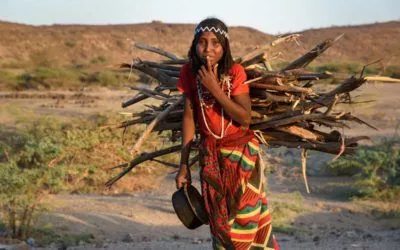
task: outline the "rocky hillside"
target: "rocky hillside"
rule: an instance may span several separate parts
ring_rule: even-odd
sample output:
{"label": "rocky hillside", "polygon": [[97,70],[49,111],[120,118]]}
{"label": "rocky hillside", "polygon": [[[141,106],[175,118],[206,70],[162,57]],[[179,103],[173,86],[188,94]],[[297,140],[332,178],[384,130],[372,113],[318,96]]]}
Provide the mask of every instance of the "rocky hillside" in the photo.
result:
{"label": "rocky hillside", "polygon": [[[0,68],[21,68],[39,66],[54,67],[68,65],[83,65],[100,63],[105,64],[110,64],[129,61],[133,57],[144,57],[154,59],[151,54],[132,48],[132,42],[137,41],[147,43],[173,52],[180,56],[185,56],[191,42],[194,28],[194,24],[169,24],[160,22],[126,25],[105,25],[101,26],[85,25],[67,25],[35,26],[4,22],[0,22]],[[339,62],[350,63],[354,62],[363,63],[383,57],[384,65],[400,65],[400,21],[391,22],[356,26],[334,27],[301,31],[300,46],[295,43],[278,46],[274,52],[282,52],[278,61],[289,61],[304,53],[322,40],[345,33],[344,37],[315,63],[335,63]],[[272,40],[277,37],[247,27],[231,27],[230,32],[231,36],[233,55],[239,56],[254,48]]]}

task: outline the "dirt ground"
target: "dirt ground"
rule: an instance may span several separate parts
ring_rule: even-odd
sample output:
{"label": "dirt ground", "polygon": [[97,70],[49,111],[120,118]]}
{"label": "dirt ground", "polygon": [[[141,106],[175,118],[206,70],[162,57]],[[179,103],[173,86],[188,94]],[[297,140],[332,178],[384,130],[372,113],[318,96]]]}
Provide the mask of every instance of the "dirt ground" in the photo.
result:
{"label": "dirt ground", "polygon": [[[192,231],[185,228],[174,214],[170,198],[175,190],[174,175],[166,172],[164,177],[151,192],[126,193],[122,195],[83,195],[61,194],[51,197],[47,202],[52,205],[51,211],[40,218],[40,226],[49,226],[56,232],[68,234],[90,234],[94,235],[93,244],[83,243],[67,249],[211,249],[211,244],[208,227],[204,226]],[[311,194],[306,194],[301,176],[295,173],[283,175],[284,170],[299,166],[283,166],[269,177],[269,199],[271,207],[278,202],[291,204],[293,200],[293,193],[301,192],[303,211],[292,217],[290,224],[297,231],[276,234],[282,249],[400,249],[400,222],[382,211],[388,211],[392,208],[398,208],[398,203],[351,201],[344,199],[348,191],[346,184],[353,182],[350,178],[322,176],[311,171],[309,179]],[[133,108],[124,111],[119,104],[134,94],[129,92],[119,91],[98,90],[79,93],[64,92],[48,93],[41,97],[25,99],[20,97],[9,97],[14,93],[0,93],[0,108],[1,123],[6,124],[16,122],[7,112],[6,106],[12,106],[20,112],[31,112],[36,115],[67,117],[86,116],[98,112],[130,112]],[[392,137],[396,132],[396,128],[400,123],[399,93],[400,85],[388,84],[373,84],[369,83],[354,93],[363,95],[363,99],[373,99],[378,101],[347,109],[369,123],[379,128],[378,132],[360,125],[351,130],[345,131],[346,135],[370,135],[373,141],[381,137]],[[329,160],[329,156],[316,156],[308,162],[312,169],[320,167],[323,161]],[[268,155],[273,159],[278,156],[285,155],[284,149],[268,150]],[[54,244],[44,248],[33,249],[56,249],[61,246]],[[64,95],[63,99],[50,97],[55,94]],[[23,93],[34,97],[36,92]],[[194,180],[198,187],[198,178],[195,173]]]}

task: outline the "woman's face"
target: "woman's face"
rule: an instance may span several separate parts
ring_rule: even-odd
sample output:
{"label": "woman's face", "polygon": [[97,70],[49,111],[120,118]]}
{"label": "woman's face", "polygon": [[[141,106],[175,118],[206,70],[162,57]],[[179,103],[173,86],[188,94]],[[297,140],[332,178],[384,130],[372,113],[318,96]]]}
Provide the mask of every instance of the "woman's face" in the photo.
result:
{"label": "woman's face", "polygon": [[223,48],[216,36],[213,32],[203,32],[200,36],[196,46],[196,52],[198,56],[205,65],[207,64],[207,58],[210,62],[212,66],[219,62],[223,55]]}

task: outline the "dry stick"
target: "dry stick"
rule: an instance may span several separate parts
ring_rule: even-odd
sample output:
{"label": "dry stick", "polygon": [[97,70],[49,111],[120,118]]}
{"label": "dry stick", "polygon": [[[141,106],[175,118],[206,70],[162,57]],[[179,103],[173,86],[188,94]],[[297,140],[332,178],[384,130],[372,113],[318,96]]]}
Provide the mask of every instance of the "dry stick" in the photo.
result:
{"label": "dry stick", "polygon": [[149,96],[141,94],[142,95],[138,95],[129,100],[124,102],[121,104],[122,108],[125,108],[136,103],[146,99],[150,97]]}
{"label": "dry stick", "polygon": [[251,82],[250,87],[255,88],[263,88],[265,89],[278,91],[289,92],[301,93],[312,94],[313,92],[313,90],[308,88],[304,88],[295,86],[284,86],[268,84],[252,83]]}
{"label": "dry stick", "polygon": [[129,86],[130,89],[136,90],[150,97],[152,97],[156,99],[163,100],[171,98],[172,97],[168,95],[161,92],[160,92],[145,88],[132,86]]}
{"label": "dry stick", "polygon": [[[267,140],[268,144],[272,146],[284,146],[290,148],[304,148],[306,149],[319,151],[323,152],[337,155],[340,151],[341,144],[337,142],[328,142],[324,144],[313,143],[309,142],[295,142],[291,141],[273,140]],[[342,153],[345,154],[349,154],[354,153],[355,149],[356,148],[350,147],[346,147],[344,152]]]}
{"label": "dry stick", "polygon": [[135,47],[152,52],[156,53],[163,56],[167,57],[171,59],[182,59],[180,58],[174,54],[170,52],[165,51],[159,48],[153,47],[149,45],[142,43],[135,43]]}
{"label": "dry stick", "polygon": [[262,62],[266,60],[266,56],[265,52],[262,52],[258,54],[251,58],[246,61],[242,62],[241,65],[245,68],[251,65],[256,64]]}
{"label": "dry stick", "polygon": [[155,68],[167,70],[180,71],[181,67],[182,66],[175,66],[163,63],[159,63],[151,61],[142,61],[142,63],[152,67]]}
{"label": "dry stick", "polygon": [[162,164],[166,166],[177,168],[179,168],[180,165],[175,163],[168,162],[163,160],[156,159],[152,159],[150,160],[161,164]]}
{"label": "dry stick", "polygon": [[144,162],[160,156],[168,154],[179,151],[181,149],[182,145],[176,145],[165,149],[150,153],[144,153],[139,156],[130,162],[128,167],[122,171],[122,172],[105,183],[105,187],[109,188],[116,182],[130,171],[136,166]]}
{"label": "dry stick", "polygon": [[148,137],[148,136],[156,125],[167,116],[170,111],[172,110],[179,104],[183,101],[183,96],[181,96],[176,102],[172,104],[157,116],[150,124],[146,129],[142,135],[135,144],[130,151],[130,154],[139,153],[140,151],[139,149],[142,144],[144,141],[144,139]]}
{"label": "dry stick", "polygon": [[304,128],[294,125],[290,126],[275,128],[279,131],[285,132],[299,137],[308,140],[317,141],[322,139],[321,137],[314,133]]}
{"label": "dry stick", "polygon": [[292,117],[284,118],[284,119],[268,121],[264,123],[255,125],[250,128],[253,130],[263,130],[263,129],[276,127],[293,123],[305,120],[308,120],[313,121],[320,118],[324,118],[326,116],[323,114],[303,114],[305,115],[300,115]]}
{"label": "dry stick", "polygon": [[368,123],[364,121],[357,117],[353,116],[350,114],[348,115],[351,117],[345,116],[344,115],[343,119],[346,119],[358,122],[358,123],[363,124],[377,131],[379,130],[379,129]]}
{"label": "dry stick", "polygon": [[306,170],[307,151],[307,149],[302,148],[301,151],[301,155],[302,169],[302,173],[306,188],[308,194],[310,193],[307,179]]}
{"label": "dry stick", "polygon": [[366,82],[366,79],[362,78],[357,78],[353,76],[349,78],[343,81],[344,82],[334,89],[332,91],[328,92],[327,96],[332,96],[338,94],[347,93],[352,91],[356,89]]}
{"label": "dry stick", "polygon": [[340,136],[341,144],[340,150],[338,154],[331,160],[334,161],[340,157],[343,153],[344,152],[346,147],[345,145],[345,141],[344,136]]}
{"label": "dry stick", "polygon": [[173,64],[177,65],[181,65],[189,62],[189,60],[187,59],[175,59],[171,60],[165,60],[160,62],[163,64],[168,64],[172,65],[170,64],[175,65]]}
{"label": "dry stick", "polygon": [[180,71],[171,70],[159,69],[158,70],[160,71],[168,75],[168,76],[175,77],[179,77],[180,75]]}
{"label": "dry stick", "polygon": [[292,34],[287,36],[281,37],[279,38],[270,43],[266,44],[263,46],[257,49],[256,49],[236,60],[237,63],[241,63],[247,61],[257,55],[261,52],[266,50],[279,44],[284,42],[293,41],[297,39],[300,35],[298,34]]}
{"label": "dry stick", "polygon": [[156,69],[150,67],[142,63],[136,63],[138,64],[134,64],[133,67],[134,68],[148,75],[164,84],[165,84],[169,85],[170,83],[173,84],[170,80],[171,77],[164,73]]}
{"label": "dry stick", "polygon": [[146,123],[150,121],[155,117],[153,116],[146,116],[148,117],[143,117],[136,119],[132,120],[124,121],[123,122],[116,125],[115,124],[115,128],[123,128],[140,123]]}
{"label": "dry stick", "polygon": [[334,42],[335,42],[341,38],[344,34],[341,34],[341,35],[337,37],[334,39],[328,39],[319,44],[307,53],[294,61],[285,67],[283,70],[295,69],[296,68],[303,68],[305,67],[310,63],[317,57],[334,44]]}

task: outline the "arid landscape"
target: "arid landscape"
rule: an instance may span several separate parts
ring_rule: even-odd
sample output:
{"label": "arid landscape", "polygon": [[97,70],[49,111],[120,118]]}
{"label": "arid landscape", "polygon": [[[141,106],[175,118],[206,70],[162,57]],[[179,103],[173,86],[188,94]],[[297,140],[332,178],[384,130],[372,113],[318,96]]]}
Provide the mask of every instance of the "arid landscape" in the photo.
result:
{"label": "arid landscape", "polygon": [[[127,130],[124,144],[121,130],[108,126],[123,120],[127,113],[144,109],[140,104],[122,110],[121,103],[136,94],[125,86],[131,84],[145,86],[153,82],[136,72],[128,78],[129,72],[117,70],[113,65],[129,61],[134,57],[156,60],[148,53],[131,48],[133,40],[143,42],[174,52],[183,58],[190,43],[194,24],[168,24],[156,21],[149,24],[97,26],[73,25],[33,26],[4,22],[0,22],[0,142],[0,164],[29,158],[28,163],[54,170],[54,178],[61,176],[54,189],[49,183],[40,197],[45,207],[35,221],[31,235],[25,241],[11,240],[7,235],[5,223],[0,220],[0,249],[211,249],[211,241],[208,228],[203,226],[193,231],[186,229],[177,218],[171,205],[171,195],[175,191],[174,174],[177,168],[150,161],[135,169],[110,190],[104,190],[104,182],[119,172],[109,168],[131,158],[126,152],[144,128],[140,126],[137,131]],[[385,198],[371,196],[357,197],[356,176],[330,168],[329,162],[336,156],[318,153],[310,154],[307,171],[311,194],[307,194],[301,174],[300,152],[295,149],[265,147],[265,160],[268,165],[268,194],[277,238],[282,249],[400,249],[400,209],[398,188]],[[345,37],[309,66],[311,70],[327,69],[346,76],[360,71],[363,64],[381,58],[381,63],[372,67],[370,74],[383,74],[389,76],[400,73],[400,21],[358,26],[324,28],[303,31],[299,43],[284,45],[275,50],[282,53],[272,66],[277,67],[303,54],[324,39],[345,33]],[[346,136],[368,135],[372,140],[363,141],[362,146],[379,145],[382,141],[399,141],[400,109],[399,98],[400,84],[369,81],[352,93],[355,100],[374,101],[340,107],[378,128],[376,130],[360,125],[343,130]],[[234,55],[241,55],[256,47],[271,41],[276,37],[247,27],[231,27]],[[147,149],[152,149],[169,142],[154,135],[143,145]],[[162,159],[176,164],[179,155],[173,155]],[[333,88],[333,83],[315,87],[327,90]],[[35,144],[26,150],[19,140]],[[37,133],[38,146],[29,135]],[[195,171],[194,182],[198,187],[198,176]],[[33,153],[28,156],[29,150],[36,150],[38,156]],[[151,99],[142,104],[156,104]],[[24,154],[17,154],[17,149],[22,148]],[[47,151],[48,158],[40,154]],[[42,165],[32,160],[43,161]]]}

